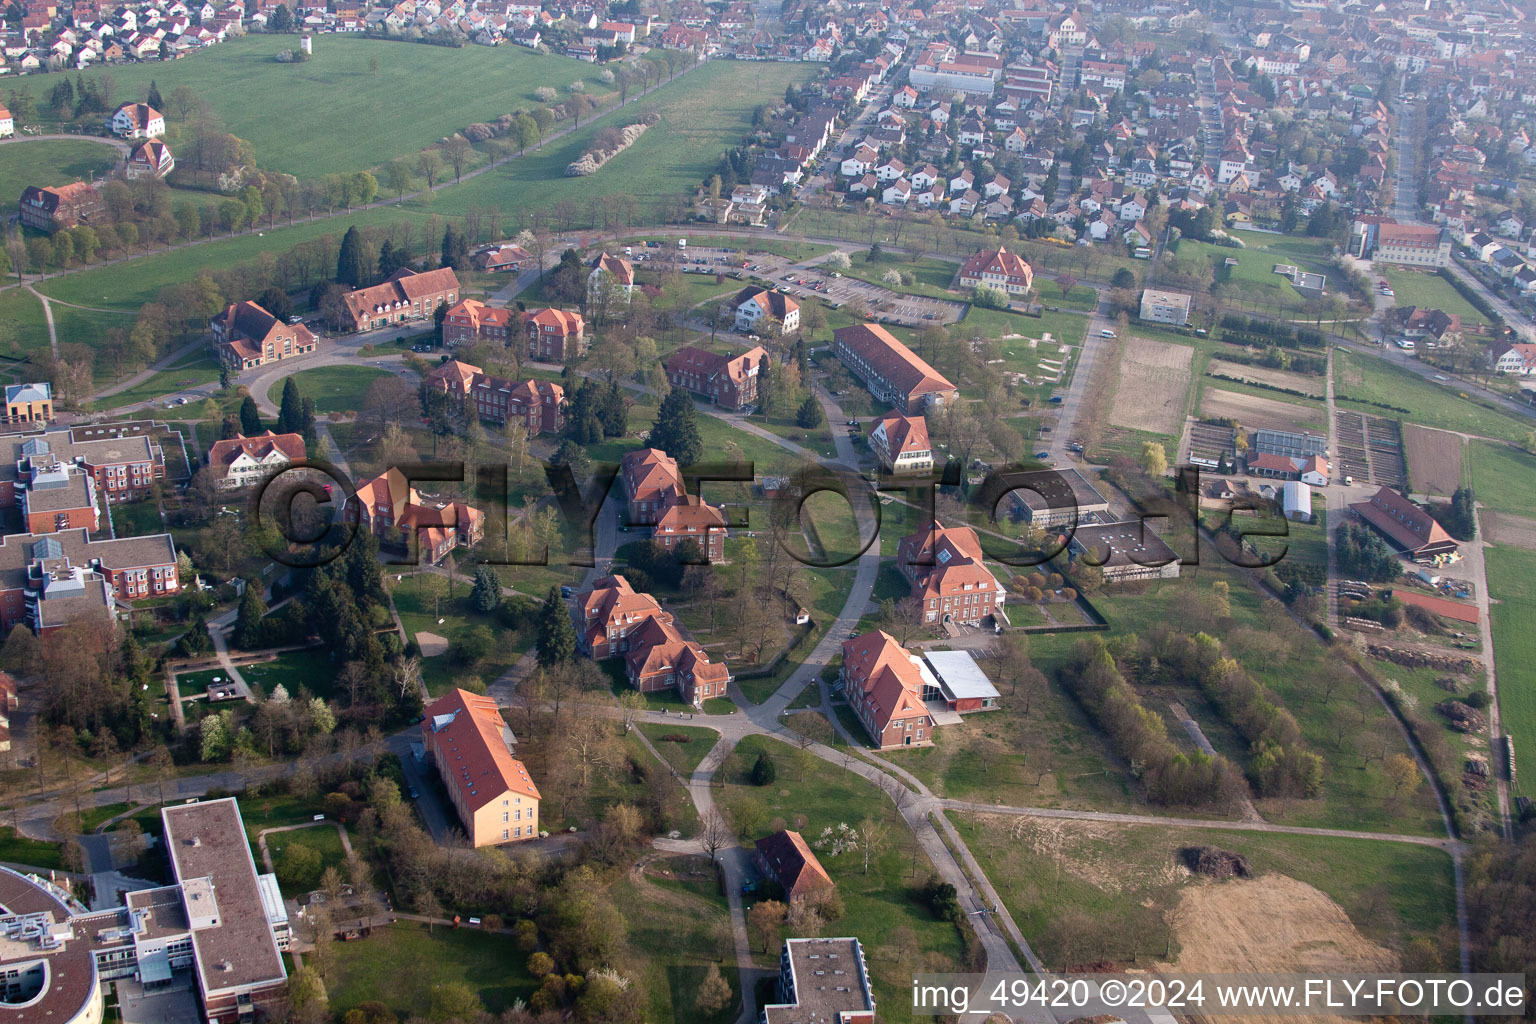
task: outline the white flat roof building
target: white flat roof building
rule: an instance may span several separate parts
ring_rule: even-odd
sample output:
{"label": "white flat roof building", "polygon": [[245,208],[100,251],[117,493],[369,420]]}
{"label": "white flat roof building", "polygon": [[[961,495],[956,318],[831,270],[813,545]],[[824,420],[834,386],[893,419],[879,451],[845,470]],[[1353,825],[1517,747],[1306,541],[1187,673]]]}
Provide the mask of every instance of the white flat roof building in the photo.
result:
{"label": "white flat roof building", "polygon": [[925,651],[924,657],[936,678],[940,697],[955,711],[987,710],[998,706],[999,692],[967,650],[949,651]]}

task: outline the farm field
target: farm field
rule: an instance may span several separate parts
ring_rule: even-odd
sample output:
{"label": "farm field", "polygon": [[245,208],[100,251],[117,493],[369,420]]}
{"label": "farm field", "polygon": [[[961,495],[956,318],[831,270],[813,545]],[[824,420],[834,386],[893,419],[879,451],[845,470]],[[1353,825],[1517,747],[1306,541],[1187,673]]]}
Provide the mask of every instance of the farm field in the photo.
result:
{"label": "farm field", "polygon": [[[575,79],[587,79],[587,94],[598,96],[612,91],[597,80],[597,70],[583,62],[513,46],[448,48],[338,34],[317,37],[311,60],[285,65],[273,59],[279,51],[298,48],[297,35],[251,34],[168,63],[127,64],[111,68],[115,102],[143,98],[152,79],[167,101],[175,88],[185,85],[210,104],[229,132],[252,143],[259,167],[309,178],[376,167],[396,157],[412,154],[474,121],[490,121],[515,109],[538,106],[533,90],[545,84],[562,90]],[[442,97],[455,83],[473,80],[478,86],[446,105]],[[176,110],[167,110],[167,129],[173,145],[182,123]],[[41,76],[33,88],[44,96],[54,83],[52,76]],[[295,126],[310,125],[313,131],[295,131]]]}
{"label": "farm field", "polygon": [[1126,343],[1119,368],[1118,384],[1110,415],[1111,425],[1160,434],[1177,434],[1184,419],[1194,349],[1188,346],[1146,339],[1132,335]]}
{"label": "farm field", "polygon": [[1485,548],[1485,562],[1489,595],[1494,602],[1491,607],[1492,635],[1499,687],[1498,697],[1504,731],[1516,741],[1517,760],[1536,740],[1536,636],[1529,626],[1536,621],[1536,551],[1502,544]]}
{"label": "farm field", "polygon": [[1209,419],[1232,418],[1249,428],[1265,428],[1287,430],[1300,430],[1321,425],[1324,419],[1322,407],[1310,407],[1250,393],[1208,386],[1204,390],[1201,407],[1202,416]]}
{"label": "farm field", "polygon": [[1459,316],[1465,329],[1486,324],[1486,318],[1455,290],[1452,285],[1436,274],[1403,268],[1377,267],[1377,273],[1388,281],[1394,293],[1395,303],[1399,306],[1418,306],[1441,309]]}
{"label": "farm field", "polygon": [[1334,357],[1336,400],[1339,407],[1354,409],[1370,415],[1391,415],[1399,409],[1406,410],[1396,414],[1415,424],[1522,442],[1532,423],[1502,410],[1484,406],[1449,387],[1432,382],[1410,371],[1369,355],[1336,348]]}
{"label": "farm field", "polygon": [[1206,368],[1207,373],[1295,391],[1314,398],[1324,398],[1325,383],[1323,378],[1277,369],[1229,362],[1213,356],[1209,361]]}
{"label": "farm field", "polygon": [[1404,422],[1403,427],[1405,452],[1407,459],[1410,479],[1415,492],[1449,497],[1463,483],[1463,440],[1457,435]]}
{"label": "farm field", "polygon": [[1474,439],[1468,446],[1466,464],[1468,481],[1474,488],[1478,501],[1491,511],[1527,517],[1536,517],[1536,457],[1518,448]]}
{"label": "farm field", "polygon": [[116,149],[103,142],[84,138],[78,140],[28,139],[24,141],[19,140],[0,145],[0,181],[14,184],[16,194],[28,185],[55,186],[74,182],[102,179],[120,159]]}
{"label": "farm field", "polygon": [[[1022,818],[1005,815],[951,813],[951,819],[1023,931],[1052,968],[1066,959],[1082,961],[1123,956],[1192,965],[1202,970],[1296,970],[1348,963],[1394,969],[1399,950],[1412,935],[1431,934],[1454,919],[1452,865],[1444,851],[1406,844],[1212,829],[1181,829]],[[1208,845],[1244,856],[1257,877],[1249,880],[1211,881],[1190,874],[1179,856],[1182,846]],[[1245,955],[1263,958],[1244,965]]]}

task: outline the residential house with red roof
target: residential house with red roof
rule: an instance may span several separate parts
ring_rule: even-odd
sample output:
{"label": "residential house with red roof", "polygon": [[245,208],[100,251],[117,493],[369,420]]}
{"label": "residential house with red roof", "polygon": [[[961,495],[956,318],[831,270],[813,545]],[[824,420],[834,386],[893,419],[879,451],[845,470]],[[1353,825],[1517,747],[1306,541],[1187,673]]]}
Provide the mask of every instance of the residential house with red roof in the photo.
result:
{"label": "residential house with red roof", "polygon": [[877,630],[846,641],[842,644],[843,664],[838,675],[851,708],[878,749],[932,745],[936,721],[923,699],[925,688],[931,686],[936,693],[938,685],[919,658],[911,654],[885,632]]}
{"label": "residential house with red roof", "polygon": [[220,490],[240,490],[257,484],[291,464],[306,457],[306,446],[302,435],[295,433],[278,434],[270,430],[253,437],[240,436],[215,442],[206,453],[205,462],[213,471]]}
{"label": "residential house with red roof", "polygon": [[408,321],[431,318],[440,304],[452,307],[459,301],[460,286],[453,269],[445,267],[423,272],[402,268],[381,284],[353,290],[342,297],[351,330],[361,332]]}
{"label": "residential house with red roof", "polygon": [[924,529],[902,539],[898,544],[897,567],[910,582],[912,596],[922,602],[924,623],[956,622],[977,626],[990,616],[1006,621],[1002,612],[1006,591],[983,563],[983,552],[976,531],[969,527],[946,528],[934,520]]}
{"label": "residential house with red roof", "polygon": [[551,308],[544,308],[523,313],[523,327],[528,343],[528,357],[541,362],[564,363],[578,359],[587,352],[587,343],[584,319],[579,313]]}
{"label": "residential house with red roof", "polygon": [[654,616],[644,620],[631,636],[628,650],[624,655],[628,680],[642,693],[674,687],[683,699],[698,708],[706,700],[725,696],[731,676],[726,665],[711,662],[700,645],[685,636],[672,619]]}
{"label": "residential house with red roof", "polygon": [[668,506],[657,520],[653,533],[653,539],[671,553],[683,540],[692,540],[697,544],[706,561],[711,563],[724,560],[723,544],[727,534],[727,519],[722,509],[705,503],[698,495],[683,495]]}
{"label": "residential house with red roof", "polygon": [[176,164],[170,148],[160,139],[148,139],[133,148],[127,159],[124,172],[125,177],[131,180],[148,177],[164,177],[171,173]]}
{"label": "residential house with red roof", "polygon": [[302,324],[285,324],[254,301],[245,300],[229,305],[212,319],[211,326],[214,348],[221,363],[233,371],[245,370],[316,351],[317,341],[313,333]]}
{"label": "residential house with red roof", "polygon": [[107,125],[114,134],[126,138],[154,138],[165,134],[166,128],[164,116],[161,112],[145,103],[124,103],[117,108],[107,120]]}
{"label": "residential house with red roof", "polygon": [[879,324],[867,324],[839,328],[834,333],[833,350],[845,366],[861,380],[877,401],[891,402],[899,412],[911,415],[958,398],[957,387]]}
{"label": "residential house with red roof", "polygon": [[456,688],[425,707],[420,732],[426,758],[436,767],[471,846],[476,848],[536,838],[539,833],[540,793],[523,762],[514,756],[515,738],[493,699]]}
{"label": "residential house with red roof", "polygon": [[782,829],[755,842],[755,860],[760,870],[778,883],[783,893],[783,901],[790,905],[813,902],[834,891],[836,886],[800,833],[792,830]]}
{"label": "residential house with red roof", "polygon": [[735,329],[740,333],[761,332],[776,336],[792,334],[800,328],[800,306],[795,299],[782,291],[756,286],[750,286],[741,290],[723,304],[734,320]]}
{"label": "residential house with red roof", "polygon": [[757,401],[760,371],[769,365],[770,358],[765,349],[757,346],[735,356],[726,356],[686,344],[668,357],[665,366],[668,379],[673,386],[682,388],[701,398],[733,411]]}
{"label": "residential house with red roof", "polygon": [[928,428],[925,420],[920,416],[911,416],[892,410],[874,421],[870,426],[868,440],[871,449],[878,457],[882,470],[891,474],[924,473],[931,471],[934,463]]}
{"label": "residential house with red roof", "polygon": [[1032,290],[1033,272],[1031,265],[1021,257],[1008,251],[1004,246],[994,250],[984,250],[973,255],[962,267],[959,274],[960,284],[964,287],[983,285],[1001,289],[1010,295],[1024,295]]}
{"label": "residential house with red roof", "polygon": [[606,289],[616,289],[615,293],[626,303],[630,300],[635,284],[633,264],[625,258],[602,252],[591,260],[587,285],[588,309],[601,305]]}
{"label": "residential house with red roof", "polygon": [[93,224],[106,219],[105,201],[96,187],[83,181],[55,187],[28,186],[21,194],[18,215],[21,224],[49,233],[86,224]]}

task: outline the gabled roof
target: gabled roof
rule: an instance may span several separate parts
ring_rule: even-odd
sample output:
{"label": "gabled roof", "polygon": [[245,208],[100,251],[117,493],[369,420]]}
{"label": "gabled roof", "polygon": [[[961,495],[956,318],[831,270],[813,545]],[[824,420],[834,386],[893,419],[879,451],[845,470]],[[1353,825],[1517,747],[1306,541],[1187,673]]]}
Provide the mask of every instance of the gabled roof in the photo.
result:
{"label": "gabled roof", "polygon": [[786,897],[792,899],[805,895],[815,890],[835,888],[834,883],[800,833],[792,830],[781,830],[754,842],[756,851],[782,888]]}
{"label": "gabled roof", "polygon": [[265,459],[274,452],[281,452],[288,460],[303,459],[307,453],[303,437],[298,433],[277,434],[269,430],[262,434],[251,437],[240,436],[215,442],[209,449],[208,462],[226,472],[229,465],[243,454],[259,461]]}
{"label": "gabled roof", "polygon": [[885,380],[909,395],[956,390],[956,386],[879,324],[863,324],[837,329],[834,333],[835,341],[846,346],[867,363]]}
{"label": "gabled roof", "polygon": [[871,438],[879,436],[893,461],[899,455],[920,451],[932,451],[926,421],[922,417],[908,416],[893,410],[873,422],[870,431]]}
{"label": "gabled roof", "polygon": [[437,744],[440,772],[445,784],[458,791],[467,807],[475,811],[510,792],[538,800],[540,794],[522,762],[513,756],[511,748],[512,735],[493,698],[455,689],[425,707],[422,728]]}

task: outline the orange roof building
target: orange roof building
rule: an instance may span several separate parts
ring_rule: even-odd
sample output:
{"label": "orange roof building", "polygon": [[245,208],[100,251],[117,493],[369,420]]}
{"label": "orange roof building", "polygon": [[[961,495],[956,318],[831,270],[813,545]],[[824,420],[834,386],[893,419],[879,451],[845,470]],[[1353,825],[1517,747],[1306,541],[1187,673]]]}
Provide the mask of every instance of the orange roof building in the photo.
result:
{"label": "orange roof building", "polygon": [[240,436],[215,442],[207,452],[207,462],[217,477],[219,488],[227,490],[237,490],[254,485],[293,462],[306,458],[306,446],[302,435],[295,433],[277,434],[270,430],[253,437]]}
{"label": "orange roof building", "polygon": [[420,543],[422,553],[432,565],[438,563],[456,546],[473,546],[483,538],[484,514],[464,502],[423,499],[400,469],[392,467],[382,474],[359,485],[348,506],[361,528],[368,530],[384,545],[398,548],[407,547],[413,537]]}
{"label": "orange roof building", "polygon": [[755,841],[755,855],[760,869],[778,882],[783,891],[785,902],[791,904],[802,903],[834,889],[835,884],[799,832],[785,829]]}
{"label": "orange roof building", "polygon": [[964,286],[984,285],[999,288],[1011,295],[1024,294],[1032,290],[1033,272],[1031,265],[1021,257],[1008,251],[1003,246],[995,250],[983,250],[972,256],[963,266],[959,275],[959,281]]}
{"label": "orange roof building", "polygon": [[927,408],[958,400],[957,387],[883,327],[876,324],[861,324],[834,330],[833,350],[846,367],[857,377],[878,401],[889,402],[900,412],[910,415],[919,414]]}
{"label": "orange roof building", "polygon": [[552,308],[543,308],[523,313],[522,324],[528,347],[528,358],[544,362],[563,363],[580,358],[588,350],[584,319],[579,313]]}
{"label": "orange roof building", "polygon": [[697,707],[706,700],[725,696],[731,676],[725,665],[712,662],[699,644],[684,636],[671,617],[653,616],[643,621],[630,638],[630,650],[624,655],[628,679],[641,693],[674,688],[685,701]]}
{"label": "orange roof building", "polygon": [[668,506],[657,520],[653,535],[655,541],[670,552],[683,540],[692,540],[697,543],[707,562],[718,562],[724,559],[724,541],[727,535],[727,519],[722,509],[705,503],[698,495],[684,495]]}
{"label": "orange roof building", "polygon": [[635,591],[624,576],[612,575],[598,580],[591,589],[578,597],[578,639],[581,649],[598,661],[629,650],[629,635],[651,617],[671,618],[650,594]]}
{"label": "orange roof building", "polygon": [[977,533],[970,527],[945,528],[935,520],[922,530],[901,540],[898,546],[897,566],[912,585],[912,596],[923,602],[923,622],[934,624],[952,621],[976,626],[989,616],[1001,617],[1006,591],[983,563],[983,553]]}
{"label": "orange roof building", "polygon": [[281,360],[315,352],[317,347],[316,337],[302,324],[285,324],[259,304],[248,300],[229,305],[212,319],[211,326],[215,351],[222,364],[232,370],[250,369]]}
{"label": "orange roof building", "polygon": [[927,694],[939,694],[938,684],[918,658],[910,654],[888,634],[878,630],[846,641],[842,644],[843,664],[839,675],[850,706],[878,749],[932,745],[935,722],[924,701]]}
{"label": "orange roof building", "polygon": [[381,284],[348,292],[343,298],[351,329],[360,332],[412,320],[432,318],[439,304],[445,304],[451,309],[460,299],[460,286],[452,268],[443,268],[422,272],[402,268]]}
{"label": "orange roof building", "polygon": [[1431,515],[1410,500],[1385,485],[1366,502],[1351,503],[1349,507],[1355,516],[1368,524],[1399,550],[1415,558],[1427,558],[1456,551],[1458,544]]}
{"label": "orange roof building", "polygon": [[933,455],[926,421],[921,416],[910,416],[893,410],[871,423],[868,440],[872,451],[877,455],[884,470],[894,474],[928,472],[933,468]]}
{"label": "orange roof building", "polygon": [[463,299],[447,309],[443,325],[443,344],[450,349],[484,339],[498,342],[505,347],[511,338],[511,324],[517,315],[516,311],[503,307],[494,307],[473,299]]}
{"label": "orange roof building", "polygon": [[535,838],[539,833],[540,793],[523,763],[512,754],[515,738],[493,699],[456,688],[426,707],[421,725],[424,752],[438,770],[472,847],[482,847]]}
{"label": "orange roof building", "polygon": [[733,410],[757,402],[760,372],[771,362],[765,348],[757,346],[735,356],[725,356],[686,344],[667,358],[666,373],[671,383],[721,407]]}
{"label": "orange roof building", "polygon": [[676,460],[660,449],[646,448],[626,453],[621,460],[621,475],[628,500],[628,517],[630,525],[654,525],[667,507],[684,497],[686,492]]}

